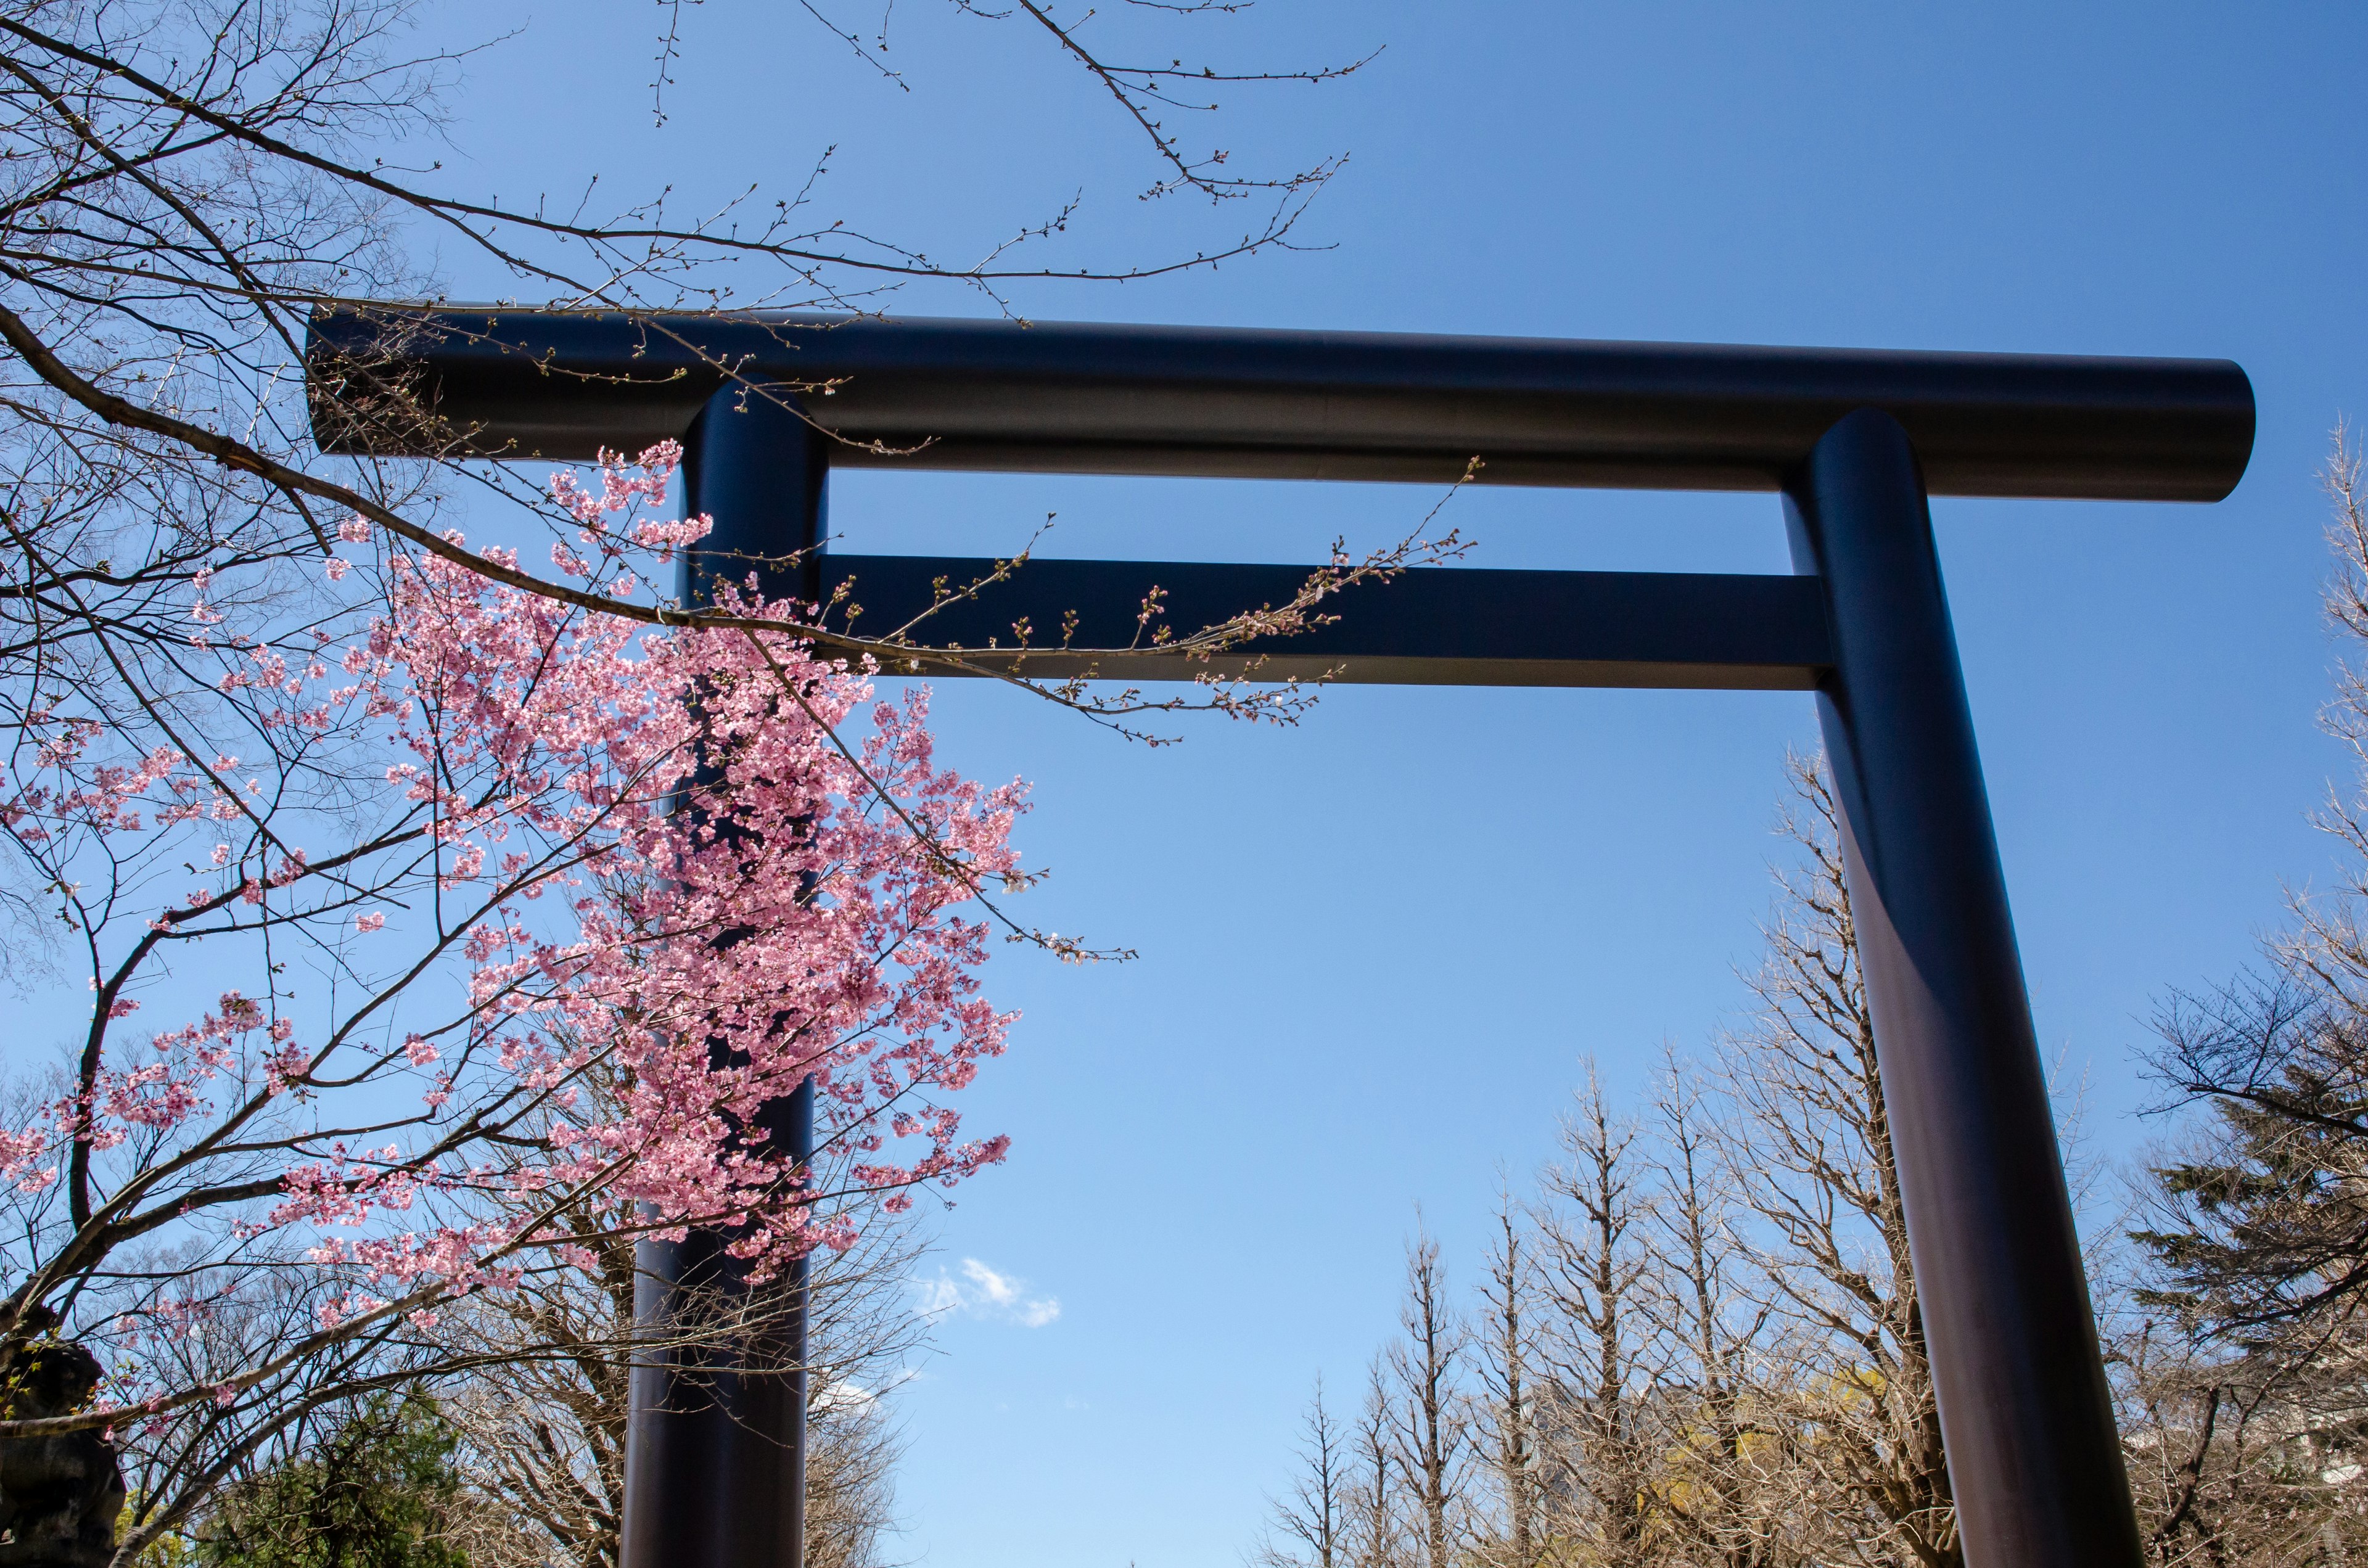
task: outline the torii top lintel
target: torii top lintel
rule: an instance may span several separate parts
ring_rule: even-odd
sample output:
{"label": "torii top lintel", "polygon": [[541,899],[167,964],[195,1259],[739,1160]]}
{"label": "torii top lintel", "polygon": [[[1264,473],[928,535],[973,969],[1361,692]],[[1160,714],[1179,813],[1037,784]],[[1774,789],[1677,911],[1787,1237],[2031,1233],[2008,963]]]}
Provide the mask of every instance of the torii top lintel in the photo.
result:
{"label": "torii top lintel", "polygon": [[852,444],[833,447],[834,466],[1448,483],[1482,457],[1481,483],[1613,488],[1773,491],[1835,420],[1861,406],[1890,412],[1912,437],[1933,494],[2213,501],[2233,490],[2250,459],[2256,412],[2248,377],[2230,360],[1887,351],[958,319],[870,319],[769,312],[643,316],[487,307],[387,305],[316,312],[308,354],[315,431],[324,450],[416,454],[431,437],[356,425],[355,370],[393,359],[463,452],[573,460],[679,437],[731,373],[750,382],[804,385],[810,417]]}

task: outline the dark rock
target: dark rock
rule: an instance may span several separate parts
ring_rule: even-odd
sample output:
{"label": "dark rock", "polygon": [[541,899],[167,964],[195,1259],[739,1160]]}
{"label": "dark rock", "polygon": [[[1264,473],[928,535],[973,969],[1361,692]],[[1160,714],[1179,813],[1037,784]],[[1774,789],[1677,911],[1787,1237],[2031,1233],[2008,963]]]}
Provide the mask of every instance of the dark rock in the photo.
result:
{"label": "dark rock", "polygon": [[[0,1568],[103,1568],[114,1555],[116,1522],[127,1497],[115,1449],[97,1428],[60,1435],[0,1440]],[[59,1340],[50,1331],[40,1338],[17,1341],[0,1351],[0,1394],[9,1419],[32,1419],[74,1414],[86,1406],[102,1376],[97,1360],[80,1345]]]}

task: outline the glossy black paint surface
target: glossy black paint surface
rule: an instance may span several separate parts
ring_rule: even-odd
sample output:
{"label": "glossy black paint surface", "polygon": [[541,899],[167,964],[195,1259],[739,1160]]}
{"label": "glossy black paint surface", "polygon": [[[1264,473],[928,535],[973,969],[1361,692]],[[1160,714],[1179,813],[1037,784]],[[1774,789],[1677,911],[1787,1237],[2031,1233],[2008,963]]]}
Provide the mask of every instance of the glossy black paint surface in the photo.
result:
{"label": "glossy black paint surface", "polygon": [[[2243,371],[2229,361],[1909,352],[945,319],[856,320],[777,313],[646,318],[453,307],[421,317],[315,316],[311,347],[315,432],[327,449],[372,444],[345,415],[352,353],[400,336],[415,393],[433,403],[460,449],[503,457],[588,460],[601,445],[631,451],[684,433],[723,381],[723,363],[752,381],[807,383],[815,420],[843,437],[834,466],[1452,482],[1479,455],[1481,483],[1772,492],[1835,420],[1862,405],[1885,408],[1915,439],[1933,494],[2215,501],[2242,477],[2253,440],[2254,402]],[[377,433],[381,449],[417,449],[418,432]]]}
{"label": "glossy black paint surface", "polygon": [[[787,1324],[763,1340],[712,1353],[646,1357],[632,1371],[621,1568],[800,1568],[803,1556],[808,1267],[802,1259],[780,1282],[753,1287],[725,1250],[729,1236],[694,1229],[681,1242],[646,1241],[637,1250],[636,1316],[643,1325],[661,1325],[677,1315],[734,1311],[734,1300],[754,1289],[791,1292]],[[681,594],[690,603],[710,598],[718,576],[737,580],[754,562],[775,561],[811,597],[826,528],[827,450],[808,426],[777,403],[726,397],[694,424],[686,445],[685,479],[690,511],[712,513],[717,528],[684,558]],[[797,1092],[768,1106],[747,1132],[804,1164],[814,1153],[814,1089],[810,1078]]]}
{"label": "glossy black paint surface", "polygon": [[1819,691],[1819,710],[1843,827],[1845,868],[1964,1548],[1969,1568],[2137,1568],[2143,1555],[2116,1431],[1916,451],[1896,422],[1871,409],[1848,416],[1819,442],[1784,496],[1796,565],[1824,585],[1833,631],[1834,665]]}
{"label": "glossy black paint surface", "polygon": [[[1309,580],[1309,567],[1179,562],[1031,560],[1002,582],[986,583],[997,563],[986,559],[830,554],[823,558],[825,591],[846,584],[848,595],[829,623],[871,638],[900,630],[913,642],[964,647],[980,673],[1057,679],[1095,672],[1115,681],[1192,680],[1201,674],[1239,675],[1256,660],[1260,676],[1360,683],[1813,690],[1830,658],[1823,600],[1815,583],[1797,576],[1427,568],[1347,588],[1320,601],[1314,613],[1338,619],[1294,635],[1259,637],[1206,660],[1180,654],[1099,654],[1060,651],[1065,616],[1077,612],[1072,649],[1125,648],[1138,634],[1137,612],[1153,588],[1162,590],[1160,623],[1184,635],[1258,606],[1290,604]],[[952,591],[986,584],[929,613],[939,580]],[[966,673],[934,662],[923,672],[937,678]],[[1021,653],[1016,625],[1025,621],[1031,647]],[[851,625],[843,620],[848,605],[861,608]]]}

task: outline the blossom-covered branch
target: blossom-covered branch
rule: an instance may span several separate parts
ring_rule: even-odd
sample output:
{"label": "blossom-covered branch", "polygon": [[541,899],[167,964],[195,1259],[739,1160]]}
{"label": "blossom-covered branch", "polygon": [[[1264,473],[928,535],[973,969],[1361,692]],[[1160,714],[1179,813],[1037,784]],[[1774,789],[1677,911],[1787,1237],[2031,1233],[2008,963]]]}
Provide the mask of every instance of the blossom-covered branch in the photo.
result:
{"label": "blossom-covered branch", "polygon": [[[951,1185],[1003,1155],[1001,1138],[967,1139],[946,1099],[1002,1050],[1009,1020],[977,991],[988,928],[962,908],[1018,867],[1007,835],[1024,802],[1017,786],[984,789],[936,763],[922,696],[880,702],[845,660],[825,660],[763,599],[742,598],[734,629],[665,628],[506,586],[436,555],[365,556],[370,530],[349,523],[324,577],[374,589],[346,635],[311,619],[268,637],[238,630],[193,572],[173,666],[250,728],[252,755],[198,756],[63,690],[27,716],[0,787],[0,832],[65,895],[90,964],[93,1013],[80,1051],[0,1131],[10,1327],[65,1322],[107,1370],[97,1403],[81,1411],[0,1420],[0,1439],[104,1426],[138,1442],[220,1445],[219,1422],[302,1408],[286,1388],[393,1333],[416,1363],[452,1302],[590,1260],[600,1238],[718,1227],[756,1278],[814,1248],[849,1245],[868,1208],[898,1212],[921,1185]],[[625,597],[664,553],[706,530],[643,517],[677,453],[667,445],[587,489],[562,475],[553,494],[582,518],[589,554],[557,549],[553,567],[597,597]],[[264,1284],[305,1303],[261,1352],[193,1378],[187,1342],[253,1319]],[[807,1170],[753,1132],[762,1109],[811,1076],[818,1086],[825,1153]],[[190,975],[246,978],[199,998]]]}

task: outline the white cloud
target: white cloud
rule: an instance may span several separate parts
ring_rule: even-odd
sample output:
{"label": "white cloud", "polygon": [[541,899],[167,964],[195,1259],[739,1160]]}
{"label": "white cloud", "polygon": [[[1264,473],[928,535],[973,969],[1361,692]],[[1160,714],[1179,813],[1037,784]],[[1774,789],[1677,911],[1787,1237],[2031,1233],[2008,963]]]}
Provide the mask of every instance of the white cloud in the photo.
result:
{"label": "white cloud", "polygon": [[874,1391],[848,1379],[832,1379],[821,1390],[811,1397],[812,1405],[818,1411],[833,1413],[860,1410],[874,1403],[879,1396]]}
{"label": "white cloud", "polygon": [[814,1406],[819,1410],[831,1412],[861,1410],[878,1402],[882,1397],[907,1381],[915,1381],[921,1375],[916,1369],[908,1367],[897,1369],[876,1388],[848,1378],[832,1378],[812,1396]]}
{"label": "white cloud", "polygon": [[975,1318],[1009,1322],[1029,1328],[1043,1327],[1058,1318],[1061,1309],[1057,1297],[1031,1295],[1025,1279],[997,1271],[977,1258],[962,1258],[958,1278],[941,1269],[936,1278],[916,1281],[922,1315],[935,1317],[959,1312]]}

